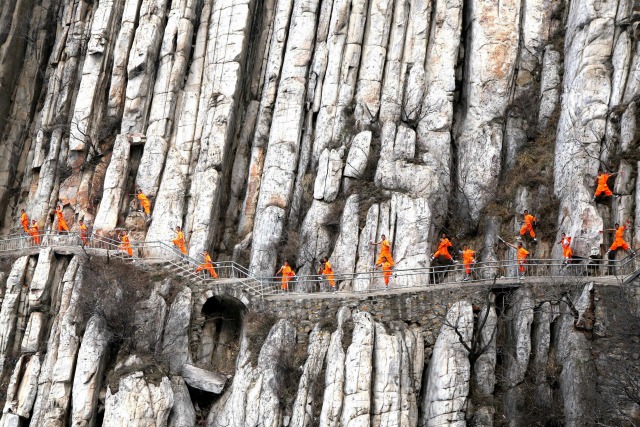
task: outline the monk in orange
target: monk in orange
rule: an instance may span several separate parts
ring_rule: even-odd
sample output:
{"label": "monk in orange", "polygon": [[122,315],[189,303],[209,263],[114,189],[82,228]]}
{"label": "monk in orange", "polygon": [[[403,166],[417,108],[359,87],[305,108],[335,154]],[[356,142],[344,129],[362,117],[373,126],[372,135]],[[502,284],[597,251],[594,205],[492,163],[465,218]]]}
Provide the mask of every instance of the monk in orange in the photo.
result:
{"label": "monk in orange", "polygon": [[614,194],[610,189],[608,185],[608,179],[612,176],[619,174],[617,172],[611,174],[602,172],[597,175],[597,187],[594,196],[594,201],[598,197],[602,195],[609,197]]}
{"label": "monk in orange", "polygon": [[79,220],[80,237],[81,241],[82,239],[83,245],[87,245],[88,243],[88,228],[85,224],[83,220]]}
{"label": "monk in orange", "polygon": [[204,263],[199,265],[196,269],[195,272],[197,273],[201,271],[207,271],[213,279],[218,279],[218,276],[214,268],[214,266],[211,258],[207,251],[203,252],[204,259]]}
{"label": "monk in orange", "polygon": [[29,233],[29,226],[30,224],[29,219],[24,209],[21,209],[21,211],[20,222],[22,226],[24,231],[27,233]]}
{"label": "monk in orange", "polygon": [[69,228],[63,216],[62,208],[59,204],[58,206],[56,206],[55,214],[57,218],[58,222],[57,227],[57,231],[60,232],[64,231],[68,232]]}
{"label": "monk in orange", "polygon": [[[618,222],[615,224],[613,229],[608,229],[600,231],[601,233],[604,231],[612,231],[615,233],[613,242],[609,249],[606,253],[605,256],[609,254],[612,251],[619,249],[626,251],[630,250],[630,246],[624,239],[624,233],[627,227],[631,224],[631,220],[629,218],[624,226],[620,226]],[[633,250],[630,251],[635,254]]]}
{"label": "monk in orange", "polygon": [[523,224],[520,230],[520,236],[524,236],[528,231],[532,239],[537,242],[535,232],[533,228],[533,223],[537,222],[537,218],[529,214],[528,210],[524,210],[523,219]]}
{"label": "monk in orange", "polygon": [[520,275],[520,279],[523,279],[525,275],[525,266],[526,260],[529,254],[529,253],[523,246],[520,240],[517,245],[512,244],[504,241],[504,243],[517,251],[517,258],[519,267]]}
{"label": "monk in orange", "polygon": [[448,248],[452,246],[452,244],[445,233],[443,233],[439,243],[437,251],[432,255],[431,260],[432,261],[441,256],[445,257],[448,261],[453,261],[453,259],[449,252]]}
{"label": "monk in orange", "polygon": [[331,287],[334,292],[336,291],[335,284],[335,277],[334,272],[330,263],[327,257],[323,257],[322,267],[322,271],[321,273],[324,278],[328,281]]}
{"label": "monk in orange", "polygon": [[295,276],[294,270],[290,267],[289,262],[285,260],[283,265],[276,274],[276,276],[281,274],[281,288],[284,292],[288,290],[288,284],[291,279]]}
{"label": "monk in orange", "polygon": [[40,239],[39,228],[36,221],[32,219],[32,224],[30,228],[29,229],[29,234],[32,238],[35,245],[40,245],[41,241]]}
{"label": "monk in orange", "polygon": [[375,246],[377,245],[381,245],[380,253],[376,262],[376,266],[382,265],[384,257],[393,267],[394,263],[390,250],[390,244],[383,233],[379,242],[370,242],[370,244]]}
{"label": "monk in orange", "polygon": [[130,239],[127,232],[124,232],[121,236],[121,243],[123,243],[119,246],[119,250],[121,250],[127,253],[129,257],[133,257],[133,252],[131,244]]}
{"label": "monk in orange", "polygon": [[566,236],[566,232],[561,234],[561,240],[557,243],[562,246],[564,262],[562,263],[567,264],[572,258],[573,252],[570,246],[571,244],[571,237]]}
{"label": "monk in orange", "polygon": [[143,193],[141,189],[136,190],[138,191],[136,196],[140,203],[140,204],[144,211],[147,216],[151,214],[150,213],[151,204],[147,196]]}
{"label": "monk in orange", "polygon": [[187,253],[186,244],[183,233],[180,226],[176,226],[175,230],[176,232],[176,238],[172,240],[172,243],[179,249],[182,254],[186,255]]}
{"label": "monk in orange", "polygon": [[465,277],[464,281],[470,280],[472,268],[472,264],[475,263],[475,251],[469,249],[468,245],[464,244],[461,252],[463,260],[463,264],[465,271]]}
{"label": "monk in orange", "polygon": [[392,264],[384,257],[380,266],[381,266],[385,285],[385,291],[388,290],[388,287],[392,271],[393,264]]}

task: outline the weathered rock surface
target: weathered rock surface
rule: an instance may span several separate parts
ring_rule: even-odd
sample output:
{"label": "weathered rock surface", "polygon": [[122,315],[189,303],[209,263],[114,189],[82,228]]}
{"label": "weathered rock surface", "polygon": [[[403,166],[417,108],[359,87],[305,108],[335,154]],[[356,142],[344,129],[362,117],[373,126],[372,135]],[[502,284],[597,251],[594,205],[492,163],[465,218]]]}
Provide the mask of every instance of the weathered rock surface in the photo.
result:
{"label": "weathered rock surface", "polygon": [[181,374],[186,384],[194,388],[211,393],[220,394],[223,389],[226,382],[226,377],[217,373],[211,372],[189,364],[184,364],[182,367]]}

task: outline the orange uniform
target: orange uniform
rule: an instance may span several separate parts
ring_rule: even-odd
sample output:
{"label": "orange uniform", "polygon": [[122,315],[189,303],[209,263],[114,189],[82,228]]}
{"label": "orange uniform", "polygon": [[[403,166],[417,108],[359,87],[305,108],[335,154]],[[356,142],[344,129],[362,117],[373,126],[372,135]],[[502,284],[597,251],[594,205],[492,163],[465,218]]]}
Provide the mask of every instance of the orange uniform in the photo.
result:
{"label": "orange uniform", "polygon": [[334,288],[335,286],[335,279],[334,272],[331,265],[329,261],[328,261],[324,263],[324,265],[322,273],[328,281],[331,287]]}
{"label": "orange uniform", "polygon": [[145,194],[141,193],[138,193],[137,196],[143,209],[144,209],[146,215],[150,215],[150,210],[151,204],[148,198]]}
{"label": "orange uniform", "polygon": [[129,237],[126,233],[121,238],[121,240],[122,244],[118,248],[124,251],[131,257],[133,256],[133,252]]}
{"label": "orange uniform", "polygon": [[393,266],[394,265],[387,261],[382,263],[381,267],[382,267],[383,276],[384,280],[386,286],[388,286],[390,278],[392,273],[391,272]]}
{"label": "orange uniform", "polygon": [[217,279],[218,279],[218,276],[214,268],[213,263],[211,258],[208,254],[206,255],[205,256],[205,262],[197,267],[195,271],[196,273],[202,271],[208,271],[212,278]]}
{"label": "orange uniform", "polygon": [[465,270],[465,271],[468,276],[471,272],[471,266],[474,260],[475,256],[475,251],[471,250],[472,249],[462,250],[463,263]]}
{"label": "orange uniform", "polygon": [[187,253],[186,245],[184,237],[182,231],[178,231],[175,239],[172,240],[172,243],[178,247],[181,253],[186,255]]}
{"label": "orange uniform", "polygon": [[84,245],[88,244],[88,228],[85,224],[81,224],[79,228],[80,230],[80,238],[83,242]]}
{"label": "orange uniform", "polygon": [[533,223],[537,220],[533,215],[527,214],[524,217],[523,224],[520,230],[520,235],[524,236],[527,232],[529,232],[531,237],[534,238],[536,237],[535,233],[533,229]]}
{"label": "orange uniform", "polygon": [[571,241],[571,237],[564,237],[566,238],[562,239],[560,243],[563,249],[563,257],[567,259],[571,259],[573,254],[573,252],[570,246]]}
{"label": "orange uniform", "polygon": [[378,258],[376,262],[376,265],[380,265],[384,262],[383,259],[386,258],[389,263],[393,266],[394,264],[393,258],[392,258],[390,250],[390,245],[389,241],[385,239],[381,243],[381,247],[380,252]]}
{"label": "orange uniform", "polygon": [[37,224],[33,224],[29,230],[29,234],[32,238],[35,245],[40,245],[41,240],[40,242],[39,228]]}
{"label": "orange uniform", "polygon": [[615,232],[615,236],[614,241],[611,246],[609,250],[612,251],[622,248],[625,251],[629,249],[629,245],[628,244],[624,239],[624,232],[626,228],[626,226],[622,225]]}
{"label": "orange uniform", "polygon": [[26,213],[22,213],[20,219],[20,221],[24,231],[27,233],[29,233],[29,225],[30,223],[28,217]]}
{"label": "orange uniform", "polygon": [[439,243],[437,251],[434,253],[433,258],[436,258],[440,256],[444,256],[447,260],[452,260],[452,256],[450,254],[448,250],[448,248],[452,246],[452,244],[447,237],[443,239],[441,239],[440,243]]}
{"label": "orange uniform", "polygon": [[56,209],[55,213],[58,221],[57,229],[59,232],[62,231],[69,231],[69,227],[64,219],[63,214],[61,209]]}
{"label": "orange uniform", "polygon": [[523,273],[525,272],[525,262],[527,257],[529,253],[527,250],[522,247],[517,249],[517,256],[519,267],[520,272]]}
{"label": "orange uniform", "polygon": [[282,275],[281,282],[281,289],[284,290],[288,290],[288,284],[291,279],[291,278],[295,276],[295,273],[291,267],[287,265],[286,265],[282,267],[281,271]]}
{"label": "orange uniform", "polygon": [[614,194],[612,192],[609,188],[607,182],[611,174],[602,173],[597,176],[597,187],[595,192],[594,197],[597,197],[603,194],[606,196],[610,196]]}

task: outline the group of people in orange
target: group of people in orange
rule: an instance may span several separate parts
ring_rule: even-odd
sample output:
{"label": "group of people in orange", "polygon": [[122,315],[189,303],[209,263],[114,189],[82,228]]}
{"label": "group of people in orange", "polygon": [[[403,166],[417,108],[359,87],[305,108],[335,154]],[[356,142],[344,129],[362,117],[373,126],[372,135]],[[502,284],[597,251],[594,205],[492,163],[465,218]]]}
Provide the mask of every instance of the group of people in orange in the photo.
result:
{"label": "group of people in orange", "polygon": [[[41,233],[37,222],[34,218],[30,221],[26,212],[25,209],[21,209],[20,223],[25,233],[31,236],[34,245],[41,245]],[[69,228],[64,218],[62,208],[59,204],[55,209],[54,213],[57,220],[57,225],[56,227],[58,232],[68,232]],[[80,235],[84,242],[87,237],[86,228],[82,220],[80,222]]]}

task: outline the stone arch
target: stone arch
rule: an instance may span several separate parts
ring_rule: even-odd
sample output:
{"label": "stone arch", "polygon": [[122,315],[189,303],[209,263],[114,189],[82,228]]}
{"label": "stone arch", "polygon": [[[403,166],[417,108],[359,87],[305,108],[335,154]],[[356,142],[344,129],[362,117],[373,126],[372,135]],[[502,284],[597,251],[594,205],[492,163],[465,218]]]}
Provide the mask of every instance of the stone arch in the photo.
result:
{"label": "stone arch", "polygon": [[198,345],[192,358],[202,366],[209,366],[212,370],[224,373],[229,373],[233,371],[240,344],[240,336],[242,325],[242,319],[247,309],[247,304],[239,299],[227,294],[218,294],[208,291],[199,295],[194,306],[194,318],[198,319],[197,336],[195,341]]}

